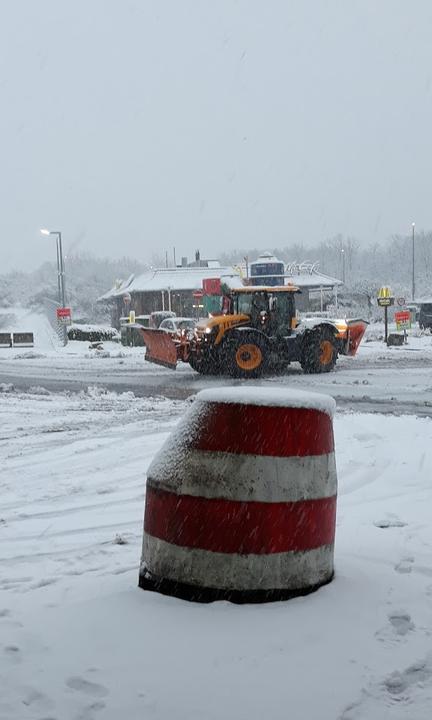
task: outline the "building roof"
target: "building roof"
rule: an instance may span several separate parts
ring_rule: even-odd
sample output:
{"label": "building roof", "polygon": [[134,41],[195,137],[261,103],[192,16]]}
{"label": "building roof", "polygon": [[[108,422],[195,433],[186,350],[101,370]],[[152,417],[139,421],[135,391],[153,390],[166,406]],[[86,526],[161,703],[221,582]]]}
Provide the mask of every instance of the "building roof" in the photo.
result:
{"label": "building roof", "polygon": [[270,252],[266,251],[268,252],[261,253],[258,258],[254,261],[250,262],[250,267],[252,267],[256,265],[260,265],[268,263],[279,263],[284,264]]}
{"label": "building roof", "polygon": [[324,274],[318,271],[314,271],[311,273],[296,273],[285,275],[288,281],[289,282],[301,288],[330,288],[343,285],[343,281]]}
{"label": "building roof", "polygon": [[318,270],[318,263],[305,262],[301,263],[294,262],[287,265],[285,275],[288,279],[288,281],[300,287],[319,288],[340,286],[344,284],[342,280],[334,278],[323,273]]}
{"label": "building roof", "polygon": [[[223,282],[233,289],[242,287],[243,283],[240,268],[226,267],[178,267],[176,268],[154,268],[141,274],[136,277],[132,275],[128,280],[118,284],[98,299],[102,301],[121,297],[127,293],[171,291],[187,291],[202,290],[202,280],[212,278],[223,278]],[[285,274],[285,285],[293,285],[299,288],[307,288],[311,289],[328,288],[343,285],[342,281],[326,275],[318,271],[315,265],[305,263],[300,265],[294,263],[287,266]]]}
{"label": "building roof", "polygon": [[202,280],[210,278],[219,278],[222,276],[235,276],[239,277],[235,270],[231,267],[180,267],[176,268],[156,268],[146,272],[134,278],[127,284],[123,283],[122,285],[113,288],[98,299],[101,300],[107,300],[122,296],[126,293],[168,291],[190,291],[202,289]]}

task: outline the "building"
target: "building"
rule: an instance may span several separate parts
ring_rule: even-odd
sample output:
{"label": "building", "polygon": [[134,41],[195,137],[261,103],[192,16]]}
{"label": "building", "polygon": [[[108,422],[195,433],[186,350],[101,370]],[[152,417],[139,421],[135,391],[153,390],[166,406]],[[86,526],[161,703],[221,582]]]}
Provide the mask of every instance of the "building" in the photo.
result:
{"label": "building", "polygon": [[[113,327],[119,328],[121,317],[127,315],[131,309],[138,315],[147,315],[154,311],[161,310],[170,310],[181,316],[198,317],[202,312],[202,283],[204,279],[236,275],[235,270],[231,267],[222,267],[214,261],[202,261],[198,258],[199,265],[152,269],[136,277],[132,276],[125,282],[120,283],[102,296],[98,301],[109,303],[111,310],[111,320]],[[211,266],[202,264],[208,262]]]}

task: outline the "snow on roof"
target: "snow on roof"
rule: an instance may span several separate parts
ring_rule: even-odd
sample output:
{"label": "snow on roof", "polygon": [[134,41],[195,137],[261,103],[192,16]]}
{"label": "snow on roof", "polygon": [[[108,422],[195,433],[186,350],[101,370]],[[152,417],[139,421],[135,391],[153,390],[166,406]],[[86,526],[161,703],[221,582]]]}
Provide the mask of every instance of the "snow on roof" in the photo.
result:
{"label": "snow on roof", "polygon": [[241,387],[219,387],[201,391],[197,394],[195,402],[213,402],[243,404],[264,406],[306,408],[319,410],[326,413],[332,417],[336,408],[336,404],[333,398],[327,395],[319,393],[288,389],[281,387],[270,388],[253,386]]}
{"label": "snow on roof", "polygon": [[[314,288],[319,289],[320,287],[329,288],[336,286],[343,285],[343,282],[339,280],[323,274],[317,271],[313,271],[312,273],[307,273],[291,274],[285,275],[285,285],[292,285],[298,288]],[[239,289],[245,285],[239,275],[235,275],[227,277],[221,275],[221,281],[231,289]],[[278,285],[274,287],[277,289]]]}
{"label": "snow on roof", "polygon": [[314,271],[311,273],[294,273],[288,275],[288,281],[301,288],[308,287],[312,287],[316,288],[323,287],[331,287],[343,285],[343,281],[326,275],[318,271]]}
{"label": "snow on roof", "polygon": [[258,265],[266,263],[280,263],[281,261],[274,255],[270,252],[267,251],[259,255],[259,256],[256,260],[251,262],[250,266]]}
{"label": "snow on roof", "polygon": [[129,292],[129,288],[135,277],[133,273],[127,280],[121,280],[116,282],[113,288],[112,288],[102,296],[98,298],[99,301],[109,299],[113,297],[120,296],[120,297],[127,292]]}
{"label": "snow on roof", "polygon": [[202,280],[210,278],[219,278],[222,276],[235,276],[239,277],[235,270],[231,267],[182,267],[180,268],[157,268],[146,272],[138,276],[126,287],[122,285],[120,288],[113,288],[102,296],[100,300],[109,299],[122,296],[126,292],[132,293],[137,292],[176,291],[187,290],[193,291],[202,289]]}
{"label": "snow on roof", "polygon": [[[209,278],[219,278],[232,289],[241,288],[244,284],[238,271],[232,267],[179,267],[177,268],[155,268],[145,272],[136,277],[132,276],[126,281],[115,286],[99,298],[99,300],[107,300],[122,296],[126,293],[168,291],[190,291],[202,289],[202,280]],[[314,266],[293,264],[287,267],[287,272],[285,276],[285,285],[291,284],[301,288],[326,288],[344,284],[343,282],[319,272]]]}

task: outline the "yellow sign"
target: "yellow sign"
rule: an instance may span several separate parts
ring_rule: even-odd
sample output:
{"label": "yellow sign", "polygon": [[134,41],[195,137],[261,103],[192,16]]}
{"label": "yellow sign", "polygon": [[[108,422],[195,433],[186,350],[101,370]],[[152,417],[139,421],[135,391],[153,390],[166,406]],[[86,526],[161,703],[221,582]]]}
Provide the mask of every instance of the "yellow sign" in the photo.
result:
{"label": "yellow sign", "polygon": [[392,297],[392,293],[390,288],[388,286],[384,286],[382,287],[381,287],[378,293],[378,298],[388,298]]}

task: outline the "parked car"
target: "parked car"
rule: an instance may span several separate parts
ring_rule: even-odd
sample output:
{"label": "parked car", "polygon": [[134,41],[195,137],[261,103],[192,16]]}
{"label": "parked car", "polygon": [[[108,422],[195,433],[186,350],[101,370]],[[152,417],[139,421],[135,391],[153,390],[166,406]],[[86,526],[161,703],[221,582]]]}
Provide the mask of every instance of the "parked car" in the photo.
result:
{"label": "parked car", "polygon": [[160,323],[159,329],[164,331],[168,333],[173,337],[180,337],[182,334],[187,336],[194,328],[196,324],[196,320],[192,318],[182,317],[175,317],[173,318],[167,318]]}
{"label": "parked car", "polygon": [[163,311],[153,311],[150,315],[149,327],[153,329],[158,329],[163,321],[166,319],[175,317],[175,312],[162,310]]}
{"label": "parked car", "polygon": [[429,299],[429,301],[419,303],[420,307],[419,316],[419,325],[421,329],[432,329],[432,299]]}

